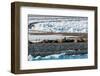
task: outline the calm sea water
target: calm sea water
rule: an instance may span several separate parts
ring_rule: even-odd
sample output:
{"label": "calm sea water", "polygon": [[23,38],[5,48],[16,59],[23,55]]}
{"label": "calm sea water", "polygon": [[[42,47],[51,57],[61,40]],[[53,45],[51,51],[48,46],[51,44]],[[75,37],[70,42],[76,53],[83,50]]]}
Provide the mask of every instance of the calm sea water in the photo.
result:
{"label": "calm sea water", "polygon": [[28,56],[28,61],[32,61],[41,60],[54,60],[61,59],[59,60],[64,59],[84,59],[88,58],[88,54],[84,54],[74,55],[66,55],[63,53],[61,54],[56,54],[45,56],[46,57],[38,56],[35,57],[31,55]]}

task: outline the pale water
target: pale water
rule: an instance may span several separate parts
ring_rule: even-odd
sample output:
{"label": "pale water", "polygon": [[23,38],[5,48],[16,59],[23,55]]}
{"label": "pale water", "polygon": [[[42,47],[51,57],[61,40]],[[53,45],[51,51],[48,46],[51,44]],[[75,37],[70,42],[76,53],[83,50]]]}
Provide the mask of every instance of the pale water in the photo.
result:
{"label": "pale water", "polygon": [[72,55],[65,55],[65,53],[60,53],[62,54],[56,54],[48,55],[43,57],[41,56],[37,56],[35,57],[31,55],[28,56],[28,61],[33,61],[36,60],[34,61],[39,60],[56,60],[61,59],[59,60],[66,59],[84,59],[88,58],[88,54],[84,54]]}

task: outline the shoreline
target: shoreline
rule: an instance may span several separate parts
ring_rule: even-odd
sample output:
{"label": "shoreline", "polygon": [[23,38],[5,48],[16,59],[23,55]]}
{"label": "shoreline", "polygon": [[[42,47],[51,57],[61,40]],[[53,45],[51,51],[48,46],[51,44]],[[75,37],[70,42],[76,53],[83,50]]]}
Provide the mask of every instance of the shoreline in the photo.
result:
{"label": "shoreline", "polygon": [[31,54],[33,56],[45,56],[55,54],[66,53],[66,55],[70,55],[81,54],[87,54],[88,53],[87,49],[89,48],[87,46],[89,45],[85,42],[83,43],[40,43],[42,44],[38,43],[30,44],[28,46],[28,54]]}

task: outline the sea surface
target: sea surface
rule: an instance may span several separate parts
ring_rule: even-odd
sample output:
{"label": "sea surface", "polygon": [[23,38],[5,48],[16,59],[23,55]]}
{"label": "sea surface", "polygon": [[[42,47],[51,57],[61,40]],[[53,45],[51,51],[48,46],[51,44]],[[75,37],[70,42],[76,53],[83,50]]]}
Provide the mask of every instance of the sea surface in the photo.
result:
{"label": "sea surface", "polygon": [[35,57],[31,55],[28,56],[28,61],[32,61],[43,60],[56,60],[61,59],[59,60],[66,59],[87,59],[88,58],[88,54],[84,54],[72,55],[65,55],[65,53],[60,53],[62,54],[56,54],[48,55],[43,57],[41,56],[37,56]]}

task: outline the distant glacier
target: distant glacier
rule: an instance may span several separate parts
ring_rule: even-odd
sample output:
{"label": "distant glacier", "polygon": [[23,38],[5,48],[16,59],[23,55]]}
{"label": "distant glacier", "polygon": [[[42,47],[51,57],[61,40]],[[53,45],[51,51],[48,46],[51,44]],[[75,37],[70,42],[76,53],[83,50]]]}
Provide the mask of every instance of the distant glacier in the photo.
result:
{"label": "distant glacier", "polygon": [[28,17],[28,21],[29,33],[31,31],[35,32],[33,31],[47,32],[55,32],[60,33],[58,32],[66,33],[64,32],[73,33],[87,33],[88,31],[88,17],[81,17],[75,16],[77,17],[73,16],[38,16],[32,15]]}

